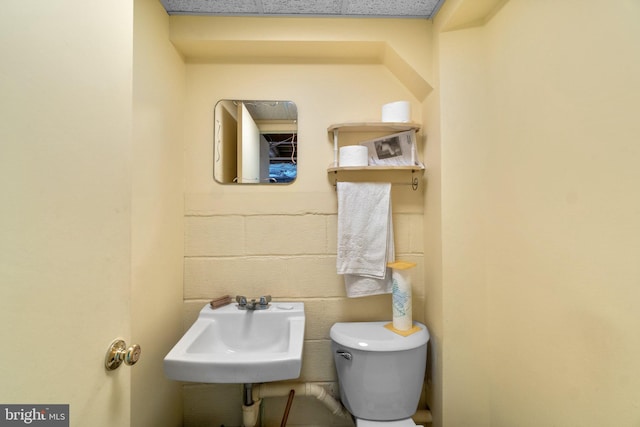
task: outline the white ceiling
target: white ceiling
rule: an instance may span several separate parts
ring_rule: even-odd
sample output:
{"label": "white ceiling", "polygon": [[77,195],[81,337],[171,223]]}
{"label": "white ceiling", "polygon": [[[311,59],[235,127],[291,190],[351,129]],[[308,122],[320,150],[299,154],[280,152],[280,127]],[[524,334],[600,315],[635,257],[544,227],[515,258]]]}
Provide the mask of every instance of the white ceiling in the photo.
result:
{"label": "white ceiling", "polygon": [[169,14],[196,15],[247,16],[313,16],[336,17],[373,17],[392,18],[396,17],[428,19],[434,17],[444,0],[160,0]]}

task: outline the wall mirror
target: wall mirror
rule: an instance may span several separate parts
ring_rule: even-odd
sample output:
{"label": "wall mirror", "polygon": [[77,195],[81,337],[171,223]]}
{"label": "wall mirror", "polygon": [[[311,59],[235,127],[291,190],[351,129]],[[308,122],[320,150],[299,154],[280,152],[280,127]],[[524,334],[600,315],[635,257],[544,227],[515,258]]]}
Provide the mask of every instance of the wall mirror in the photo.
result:
{"label": "wall mirror", "polygon": [[243,100],[225,99],[217,102],[214,113],[214,178],[217,182],[225,184],[289,184],[297,178],[297,106],[293,101],[273,100]]}

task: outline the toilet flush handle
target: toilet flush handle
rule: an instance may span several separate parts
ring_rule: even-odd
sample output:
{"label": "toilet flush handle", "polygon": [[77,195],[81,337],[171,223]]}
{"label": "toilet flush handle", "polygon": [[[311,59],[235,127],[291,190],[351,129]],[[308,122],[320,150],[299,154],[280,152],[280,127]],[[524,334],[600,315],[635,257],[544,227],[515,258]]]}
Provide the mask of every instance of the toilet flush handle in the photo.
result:
{"label": "toilet flush handle", "polygon": [[352,354],[346,351],[342,350],[337,350],[336,353],[341,356],[347,360],[351,361],[352,359]]}

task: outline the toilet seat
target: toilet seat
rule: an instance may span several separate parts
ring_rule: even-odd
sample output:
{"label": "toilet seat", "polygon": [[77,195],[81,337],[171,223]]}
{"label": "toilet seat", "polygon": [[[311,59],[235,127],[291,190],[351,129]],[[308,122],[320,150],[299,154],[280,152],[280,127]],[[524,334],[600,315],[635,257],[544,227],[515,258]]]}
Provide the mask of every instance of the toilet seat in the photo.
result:
{"label": "toilet seat", "polygon": [[356,427],[418,427],[410,417],[406,419],[391,421],[376,421],[370,420],[356,419]]}

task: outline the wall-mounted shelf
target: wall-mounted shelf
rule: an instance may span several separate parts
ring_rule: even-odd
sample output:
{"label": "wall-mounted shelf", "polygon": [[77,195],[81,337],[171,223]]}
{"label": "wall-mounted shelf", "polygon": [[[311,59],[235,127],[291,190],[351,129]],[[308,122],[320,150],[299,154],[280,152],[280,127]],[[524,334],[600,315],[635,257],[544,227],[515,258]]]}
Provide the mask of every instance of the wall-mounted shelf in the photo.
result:
{"label": "wall-mounted shelf", "polygon": [[[385,173],[385,177],[401,175],[405,175],[407,173],[411,173],[411,180],[408,182],[398,182],[394,179],[393,184],[402,185],[410,185],[413,190],[417,190],[420,181],[419,176],[423,176],[425,169],[423,165],[414,165],[412,166],[369,166],[353,167],[349,166],[345,167],[330,167],[327,169],[327,173],[334,176],[334,185],[336,185],[338,181],[354,181],[353,177],[360,172]],[[340,174],[342,174],[343,179],[340,179]]]}
{"label": "wall-mounted shelf", "polygon": [[[334,152],[333,164],[327,169],[327,173],[335,175],[334,184],[339,181],[338,173],[344,171],[346,178],[353,176],[359,172],[364,172],[385,173],[395,175],[407,172],[411,172],[411,180],[410,184],[415,191],[418,187],[419,179],[416,174],[423,175],[425,167],[415,159],[414,165],[392,166],[380,165],[355,167],[351,166],[343,167],[339,166],[338,158],[339,138],[339,133],[372,133],[391,134],[413,130],[417,132],[421,129],[421,125],[413,122],[352,122],[346,123],[334,124],[328,127],[328,132],[333,134]],[[415,147],[414,145],[412,157],[415,158]]]}
{"label": "wall-mounted shelf", "polygon": [[423,172],[425,168],[423,165],[407,165],[405,166],[363,166],[329,167],[327,170],[328,173],[334,173],[342,171],[388,171],[386,172],[400,171]]}
{"label": "wall-mounted shelf", "polygon": [[[354,133],[358,132],[363,133],[367,132],[372,133],[392,134],[412,130],[418,132],[421,127],[419,124],[411,122],[353,122],[347,123],[334,124],[328,127],[328,132],[333,134],[334,152],[333,166],[336,167],[339,165],[338,160],[339,134],[342,133]],[[419,162],[415,161],[416,165]]]}
{"label": "wall-mounted shelf", "polygon": [[419,124],[411,122],[354,122],[348,123],[334,124],[328,127],[328,132],[336,134],[336,132],[387,132],[391,133],[400,132],[411,130],[419,131],[421,127]]}

